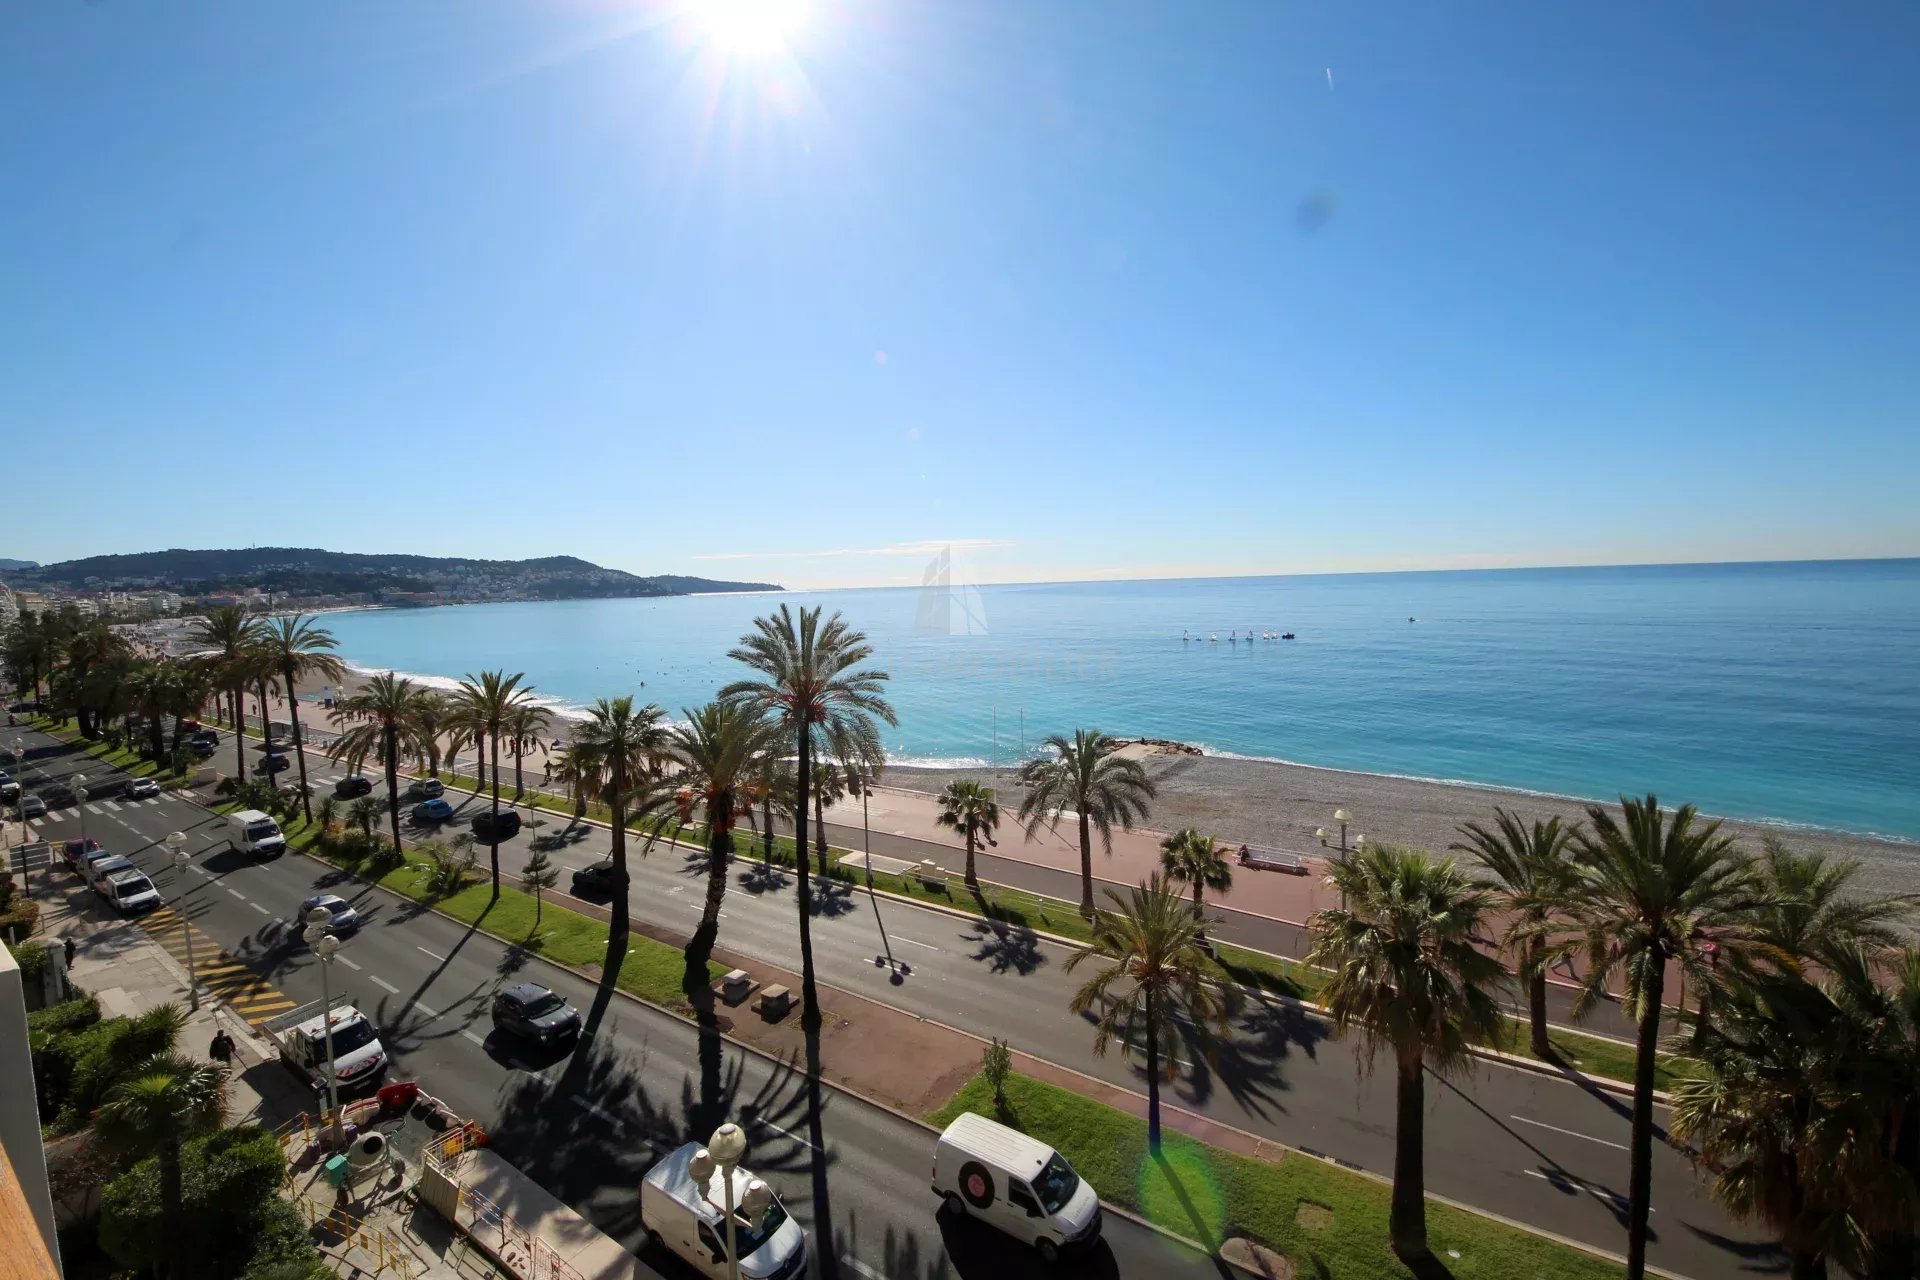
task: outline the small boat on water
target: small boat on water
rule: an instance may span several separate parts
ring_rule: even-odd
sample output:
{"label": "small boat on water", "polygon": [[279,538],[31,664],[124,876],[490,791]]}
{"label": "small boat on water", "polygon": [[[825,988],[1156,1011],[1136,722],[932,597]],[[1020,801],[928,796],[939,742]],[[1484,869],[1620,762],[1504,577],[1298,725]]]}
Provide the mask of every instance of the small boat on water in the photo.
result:
{"label": "small boat on water", "polygon": [[1281,634],[1280,639],[1288,641],[1294,640],[1296,637],[1294,633],[1290,632]]}

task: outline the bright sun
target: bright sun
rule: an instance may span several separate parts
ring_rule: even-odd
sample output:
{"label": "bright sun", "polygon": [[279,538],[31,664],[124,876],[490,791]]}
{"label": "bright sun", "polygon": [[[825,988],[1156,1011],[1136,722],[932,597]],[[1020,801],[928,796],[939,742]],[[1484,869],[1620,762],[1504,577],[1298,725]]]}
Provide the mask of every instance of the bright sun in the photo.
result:
{"label": "bright sun", "polygon": [[805,0],[695,0],[693,10],[714,42],[730,53],[749,55],[766,55],[785,51],[807,15]]}

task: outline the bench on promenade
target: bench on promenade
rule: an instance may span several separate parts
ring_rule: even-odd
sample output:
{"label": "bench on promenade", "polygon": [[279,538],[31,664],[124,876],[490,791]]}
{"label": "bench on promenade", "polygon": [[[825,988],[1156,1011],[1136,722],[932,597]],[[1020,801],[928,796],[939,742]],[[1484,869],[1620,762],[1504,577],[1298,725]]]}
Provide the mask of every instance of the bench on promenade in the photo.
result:
{"label": "bench on promenade", "polygon": [[1282,871],[1292,874],[1303,875],[1308,874],[1310,869],[1305,856],[1276,850],[1258,849],[1243,845],[1237,856],[1242,865],[1261,869]]}

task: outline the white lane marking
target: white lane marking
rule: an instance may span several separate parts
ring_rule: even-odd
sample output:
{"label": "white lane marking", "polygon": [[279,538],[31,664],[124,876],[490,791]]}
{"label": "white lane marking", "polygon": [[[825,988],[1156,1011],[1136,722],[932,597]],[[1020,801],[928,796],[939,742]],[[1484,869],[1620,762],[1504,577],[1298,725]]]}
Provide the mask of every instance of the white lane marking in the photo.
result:
{"label": "white lane marking", "polygon": [[476,1045],[484,1046],[485,1042],[483,1038],[470,1030],[462,1030],[462,1036]]}
{"label": "white lane marking", "polygon": [[222,886],[226,892],[238,899],[243,901],[247,900],[244,894],[230,886]]}
{"label": "white lane marking", "polygon": [[249,902],[249,905],[262,914],[271,914],[268,909],[257,902]]}
{"label": "white lane marking", "polygon": [[416,949],[437,960],[444,962],[446,958],[438,953],[431,951],[426,948],[417,946]]}
{"label": "white lane marking", "polygon": [[897,934],[892,935],[894,941],[904,942],[938,952],[940,949],[939,947]]}
{"label": "white lane marking", "polygon": [[89,812],[98,815],[102,814],[103,811],[99,802],[89,802],[84,807]]}
{"label": "white lane marking", "polygon": [[431,1018],[438,1018],[441,1012],[417,1000],[413,1002],[413,1007],[428,1015]]}
{"label": "white lane marking", "polygon": [[107,808],[116,812],[120,810],[121,806],[118,801],[108,800],[102,802]]}
{"label": "white lane marking", "polygon": [[624,1130],[624,1122],[617,1117],[609,1113],[581,1094],[575,1093],[569,1095],[569,1099],[577,1106],[598,1118],[616,1130]]}
{"label": "white lane marking", "polygon": [[377,975],[370,979],[374,984],[393,994],[398,994],[398,988]]}
{"label": "white lane marking", "polygon": [[853,1269],[867,1280],[888,1280],[883,1274],[858,1259],[848,1255],[842,1255],[841,1261]]}
{"label": "white lane marking", "polygon": [[[1613,1209],[1624,1210],[1628,1205],[1627,1197],[1608,1192],[1603,1192],[1575,1175],[1563,1173],[1556,1176],[1533,1169],[1525,1169],[1525,1173],[1553,1184],[1570,1183],[1585,1191],[1603,1204]],[[1654,1207],[1649,1206],[1649,1213],[1658,1212]]]}
{"label": "white lane marking", "polygon": [[806,1138],[764,1119],[756,1117],[754,1123],[760,1126],[777,1132],[788,1138],[817,1151],[821,1150]]}
{"label": "white lane marking", "polygon": [[343,955],[337,955],[336,958],[339,962],[344,964],[349,968],[357,972],[362,970],[362,966],[350,958]]}
{"label": "white lane marking", "polygon": [[211,878],[214,874],[201,865],[194,864],[191,869],[204,877]]}
{"label": "white lane marking", "polygon": [[1630,1150],[1627,1145],[1560,1127],[1516,1114],[1511,1114],[1509,1118],[1565,1135],[1583,1139],[1623,1151]]}

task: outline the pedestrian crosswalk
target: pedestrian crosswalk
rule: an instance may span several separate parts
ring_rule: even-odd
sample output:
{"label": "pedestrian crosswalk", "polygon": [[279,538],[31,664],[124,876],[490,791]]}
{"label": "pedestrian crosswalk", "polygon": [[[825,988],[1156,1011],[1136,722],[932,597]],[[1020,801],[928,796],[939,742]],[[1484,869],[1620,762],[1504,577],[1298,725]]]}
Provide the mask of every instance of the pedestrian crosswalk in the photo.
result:
{"label": "pedestrian crosswalk", "polygon": [[181,964],[190,967],[202,989],[231,1008],[252,1026],[258,1027],[268,1019],[295,1006],[296,1002],[260,977],[181,916],[173,907],[163,907],[142,918],[141,926]]}

